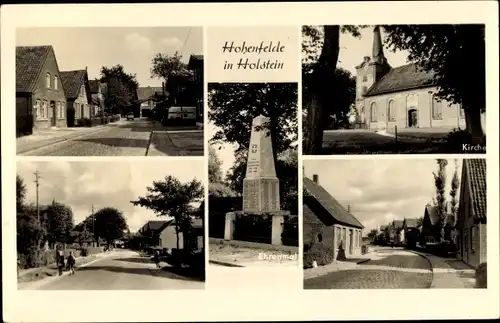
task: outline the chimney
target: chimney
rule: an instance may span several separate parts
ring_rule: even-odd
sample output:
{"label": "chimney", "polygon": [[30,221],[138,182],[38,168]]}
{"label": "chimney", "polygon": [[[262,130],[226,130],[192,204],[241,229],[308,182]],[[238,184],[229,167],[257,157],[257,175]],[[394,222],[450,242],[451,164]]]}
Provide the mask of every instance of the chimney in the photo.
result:
{"label": "chimney", "polygon": [[314,174],[313,177],[313,182],[318,185],[319,185],[318,175],[316,174]]}
{"label": "chimney", "polygon": [[348,213],[350,213],[350,205],[348,205],[347,208]]}

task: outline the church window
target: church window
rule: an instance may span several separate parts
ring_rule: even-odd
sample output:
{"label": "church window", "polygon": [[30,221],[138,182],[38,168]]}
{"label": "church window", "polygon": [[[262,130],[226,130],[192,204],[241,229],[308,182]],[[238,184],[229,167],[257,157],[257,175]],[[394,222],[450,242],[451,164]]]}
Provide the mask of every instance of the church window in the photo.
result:
{"label": "church window", "polygon": [[437,98],[434,96],[433,95],[432,106],[432,118],[435,120],[441,120],[442,118],[442,102],[439,102]]}
{"label": "church window", "polygon": [[365,74],[363,77],[363,82],[367,82],[367,77]]}
{"label": "church window", "polygon": [[389,100],[388,111],[388,121],[396,121],[396,119],[395,115],[396,111],[395,103],[392,99],[390,102]]}
{"label": "church window", "polygon": [[465,116],[464,109],[461,107],[459,107],[459,110],[460,118],[465,118]]}
{"label": "church window", "polygon": [[371,109],[370,113],[371,117],[371,122],[377,122],[377,107],[375,102],[374,101],[371,105]]}

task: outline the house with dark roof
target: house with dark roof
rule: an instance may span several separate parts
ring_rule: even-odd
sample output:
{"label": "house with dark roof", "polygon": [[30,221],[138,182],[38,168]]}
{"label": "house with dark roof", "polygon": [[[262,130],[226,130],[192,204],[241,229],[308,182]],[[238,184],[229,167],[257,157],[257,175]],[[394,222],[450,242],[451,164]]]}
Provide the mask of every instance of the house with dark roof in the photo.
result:
{"label": "house with dark roof", "polygon": [[138,100],[140,104],[140,111],[141,117],[150,117],[152,112],[156,105],[156,102],[166,100],[167,93],[165,92],[163,87],[154,87],[149,86],[145,87],[137,87],[137,94]]}
{"label": "house with dark roof", "polygon": [[453,128],[465,128],[465,117],[463,109],[459,105],[439,100],[435,95],[437,91],[436,80],[434,74],[425,71],[413,63],[397,67],[391,67],[384,54],[380,28],[376,26],[373,33],[373,40],[372,57],[366,56],[362,63],[356,66],[356,104],[357,124],[364,128],[380,130],[394,130],[396,125],[398,129],[411,128],[434,128],[438,127]]}
{"label": "house with dark roof", "polygon": [[99,116],[103,115],[104,111],[106,110],[105,103],[106,83],[102,83],[98,80],[89,80],[89,86],[91,97],[90,110],[91,110],[90,114],[94,116]]}
{"label": "house with dark roof", "polygon": [[415,218],[405,218],[403,221],[403,238],[402,242],[406,247],[411,248],[415,247],[418,241],[420,234],[419,226],[418,224],[418,220]]}
{"label": "house with dark roof", "polygon": [[393,220],[390,225],[391,227],[391,231],[393,242],[397,245],[403,244],[404,240],[404,221],[402,220]]}
{"label": "house with dark roof", "polygon": [[457,235],[456,241],[457,241],[458,258],[467,264],[476,268],[479,264],[487,261],[487,220],[486,187],[486,159],[463,159],[462,174],[456,225]]}
{"label": "house with dark roof", "polygon": [[80,70],[64,71],[60,72],[62,80],[65,90],[68,103],[68,126],[74,126],[76,121],[83,118],[89,118],[93,117],[90,107],[92,100],[87,71],[87,69]]}
{"label": "house with dark roof", "polygon": [[[346,258],[361,254],[362,238],[362,231],[364,227],[354,215],[350,214],[349,207],[345,208],[320,185],[318,175],[314,175],[312,180],[306,177],[303,178],[304,195],[303,198],[303,231],[304,257],[309,257],[308,253],[314,254],[317,250],[333,255],[333,260],[343,260]],[[317,259],[318,265],[321,260]]]}
{"label": "house with dark roof", "polygon": [[55,127],[66,127],[66,97],[64,85],[62,84],[58,65],[55,53],[52,46],[24,46],[20,47],[16,47],[16,128],[18,136],[32,133],[37,130]]}
{"label": "house with dark roof", "polygon": [[197,126],[202,129],[204,124],[204,119],[203,115],[204,107],[203,95],[204,73],[204,59],[203,55],[191,55],[188,64],[188,69],[193,70],[193,83],[194,93],[196,101],[196,118]]}
{"label": "house with dark roof", "polygon": [[439,226],[439,219],[436,206],[434,206],[428,203],[425,207],[424,211],[424,215],[422,223],[421,236],[421,243],[432,243],[439,242],[440,238],[440,232],[441,228]]}

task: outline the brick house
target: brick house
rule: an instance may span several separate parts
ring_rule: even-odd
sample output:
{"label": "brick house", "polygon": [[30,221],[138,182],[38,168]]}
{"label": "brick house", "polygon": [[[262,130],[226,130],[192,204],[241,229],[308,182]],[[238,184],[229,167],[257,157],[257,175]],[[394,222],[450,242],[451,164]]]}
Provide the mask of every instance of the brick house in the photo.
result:
{"label": "brick house", "polygon": [[333,255],[333,260],[342,260],[346,258],[361,254],[362,236],[363,225],[345,208],[320,185],[317,175],[313,175],[313,180],[304,177],[303,182],[304,187],[303,206],[303,232],[304,256],[310,251],[318,248]]}
{"label": "brick house", "polygon": [[197,126],[202,129],[204,124],[204,70],[204,59],[203,55],[191,55],[189,61],[188,65],[188,69],[193,70],[193,76],[194,90],[196,98],[196,112]]}
{"label": "brick house", "polygon": [[[398,129],[411,128],[434,128],[438,127],[453,128],[465,128],[465,115],[463,110],[459,105],[450,103],[446,101],[439,101],[435,95],[437,91],[436,80],[433,74],[419,69],[416,64],[412,63],[397,67],[391,67],[384,54],[380,28],[376,26],[373,33],[373,40],[372,55],[365,57],[361,64],[356,67],[356,106],[357,123],[363,128],[394,131],[395,125]],[[485,115],[481,114],[482,122],[484,129]]]}
{"label": "brick house", "polygon": [[424,217],[422,222],[421,237],[421,242],[429,243],[438,242],[438,238],[440,230],[438,226],[439,219],[438,218],[436,207],[429,204],[426,204],[424,211]]}
{"label": "brick house", "polygon": [[419,236],[420,232],[418,224],[418,220],[415,218],[408,218],[410,219],[405,218],[403,221],[403,235],[404,237],[402,243],[407,247],[414,247],[418,241]]}
{"label": "brick house", "polygon": [[149,86],[145,87],[137,87],[137,94],[138,100],[140,104],[140,111],[141,117],[150,117],[152,112],[156,105],[157,99],[163,99],[164,91],[163,87],[154,87]]}
{"label": "brick house", "polygon": [[404,240],[404,221],[402,220],[393,220],[390,225],[391,227],[392,241],[397,245],[403,244]]}
{"label": "brick house", "polygon": [[16,129],[17,135],[30,134],[40,129],[44,129],[54,127],[67,127],[66,116],[66,98],[64,85],[62,83],[57,61],[54,50],[52,46],[24,46],[22,47],[16,47]]}
{"label": "brick house", "polygon": [[74,126],[76,121],[82,118],[90,118],[92,117],[90,108],[92,100],[87,71],[86,69],[82,70],[77,70],[60,72],[67,98],[68,106],[68,126]]}
{"label": "brick house", "polygon": [[[177,248],[177,240],[175,220],[171,219],[172,220],[156,221],[149,221],[137,231],[145,238],[145,242],[151,247],[171,250]],[[179,234],[179,249],[183,249],[188,245],[193,246],[195,250],[201,250],[204,246],[204,237],[203,220],[199,218],[193,218],[192,224],[193,228],[193,234],[181,232]]]}
{"label": "brick house", "polygon": [[459,202],[456,227],[457,231],[457,250],[458,258],[467,264],[476,268],[479,264],[487,261],[487,231],[486,220],[487,216],[486,197],[486,159],[463,159],[462,173]]}

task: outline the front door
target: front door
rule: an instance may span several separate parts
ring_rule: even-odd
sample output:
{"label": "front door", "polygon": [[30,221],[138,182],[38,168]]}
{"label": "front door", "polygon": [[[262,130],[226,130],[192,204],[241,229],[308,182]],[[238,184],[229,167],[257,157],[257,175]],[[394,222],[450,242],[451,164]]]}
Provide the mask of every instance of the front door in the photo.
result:
{"label": "front door", "polygon": [[352,254],[353,254],[353,231],[352,228],[349,232],[349,242],[350,240],[349,247],[349,253]]}
{"label": "front door", "polygon": [[54,101],[51,101],[50,104],[50,108],[52,112],[51,121],[52,128],[56,126],[57,116],[56,106]]}
{"label": "front door", "polygon": [[418,125],[418,113],[416,109],[410,109],[408,112],[408,127],[417,127]]}

